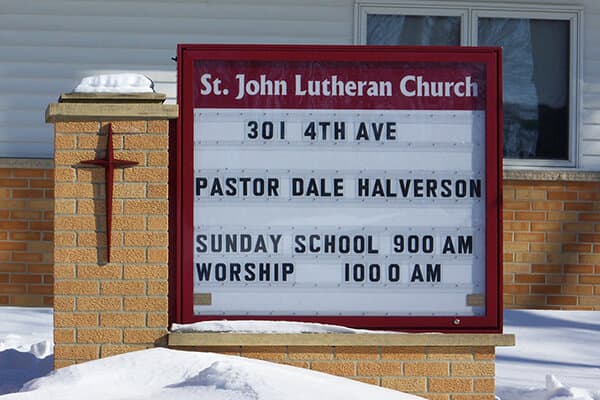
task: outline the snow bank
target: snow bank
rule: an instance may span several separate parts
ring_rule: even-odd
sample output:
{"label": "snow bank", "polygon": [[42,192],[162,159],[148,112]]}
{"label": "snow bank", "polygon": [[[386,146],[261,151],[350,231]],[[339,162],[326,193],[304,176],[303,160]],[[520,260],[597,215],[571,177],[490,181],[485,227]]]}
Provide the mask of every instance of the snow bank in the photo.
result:
{"label": "snow bank", "polygon": [[73,91],[81,93],[154,93],[154,82],[145,76],[138,74],[125,73],[123,74],[109,74],[92,76],[84,78]]}
{"label": "snow bank", "polygon": [[211,400],[294,400],[319,399],[362,400],[366,399],[391,400],[417,400],[422,398],[395,391],[305,369],[245,358],[207,353],[178,351],[161,348],[156,348],[116,356],[59,369],[48,376],[31,381],[19,393],[6,395],[2,400],[16,399],[25,400],[59,399],[64,400],[79,400],[84,396],[86,400],[190,399]]}

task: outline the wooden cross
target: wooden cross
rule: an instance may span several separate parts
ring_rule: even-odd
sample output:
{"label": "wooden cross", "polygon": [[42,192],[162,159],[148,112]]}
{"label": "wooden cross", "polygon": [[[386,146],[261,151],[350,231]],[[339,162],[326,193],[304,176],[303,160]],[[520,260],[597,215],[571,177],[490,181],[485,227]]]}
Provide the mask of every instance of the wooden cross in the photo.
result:
{"label": "wooden cross", "polygon": [[112,135],[112,125],[108,123],[107,142],[107,147],[105,159],[98,159],[81,161],[82,164],[86,164],[99,166],[105,169],[105,190],[106,206],[107,248],[107,260],[110,264],[111,252],[112,213],[113,188],[114,176],[114,168],[122,168],[131,167],[138,164],[138,162],[118,159],[114,158]]}

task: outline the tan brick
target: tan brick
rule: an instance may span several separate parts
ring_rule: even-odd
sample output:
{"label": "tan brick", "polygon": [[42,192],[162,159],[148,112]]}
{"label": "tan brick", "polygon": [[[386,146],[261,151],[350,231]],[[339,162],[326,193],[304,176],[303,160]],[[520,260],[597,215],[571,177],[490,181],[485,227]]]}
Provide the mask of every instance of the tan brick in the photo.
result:
{"label": "tan brick", "polygon": [[167,263],[168,261],[168,250],[165,248],[148,248],[147,253],[147,261],[150,263]]}
{"label": "tan brick", "polygon": [[55,359],[64,359],[86,361],[90,360],[97,359],[99,355],[99,345],[79,344],[74,345],[66,344],[59,344],[54,347],[54,355]]}
{"label": "tan brick", "polygon": [[57,134],[56,136],[55,134],[54,145],[56,150],[66,150],[75,149],[75,140],[76,136],[72,135],[63,135]]}
{"label": "tan brick", "polygon": [[97,281],[68,280],[70,281],[59,281],[55,282],[54,286],[54,290],[55,294],[74,295],[95,295],[99,294],[99,285]]}
{"label": "tan brick", "polygon": [[251,358],[277,362],[286,360],[287,356],[287,348],[284,346],[244,346],[241,350],[241,356]]}
{"label": "tan brick", "polygon": [[423,393],[414,393],[417,395],[426,399],[431,400],[450,400],[450,395],[448,394],[441,394]]}
{"label": "tan brick", "polygon": [[143,214],[166,215],[168,212],[168,200],[124,200],[125,204],[124,210],[126,214],[135,215]]}
{"label": "tan brick", "polygon": [[122,343],[122,329],[111,329],[103,328],[101,329],[77,329],[77,343]]}
{"label": "tan brick", "polygon": [[56,328],[58,329],[54,329],[54,342],[58,344],[66,344],[75,343],[75,329],[73,328]]}
{"label": "tan brick", "polygon": [[124,170],[124,180],[127,182],[167,182],[168,180],[169,172],[167,168],[159,167],[138,167],[134,168],[128,168]]}
{"label": "tan brick", "polygon": [[165,120],[151,120],[147,121],[147,129],[148,133],[154,133],[152,134],[161,133],[167,134],[169,131],[169,121]]}
{"label": "tan brick", "polygon": [[55,234],[54,243],[55,245],[61,247],[73,247],[76,245],[75,238],[75,233],[71,232],[58,232]]}
{"label": "tan brick", "polygon": [[101,293],[104,295],[142,295],[146,294],[146,286],[144,281],[107,281],[101,283]]}
{"label": "tan brick", "polygon": [[427,391],[427,378],[422,377],[406,378],[393,378],[383,377],[381,380],[381,386],[395,390],[411,393],[416,393],[423,392]]}
{"label": "tan brick", "polygon": [[113,218],[113,230],[133,231],[138,230],[142,230],[146,229],[146,224],[145,217],[140,215],[139,216],[119,215],[115,215]]}
{"label": "tan brick", "polygon": [[451,363],[450,369],[452,376],[467,376],[474,377],[491,376],[493,377],[495,373],[495,366],[493,362],[469,362],[465,363],[459,362]]}
{"label": "tan brick", "polygon": [[148,165],[151,166],[158,166],[167,167],[168,165],[169,155],[168,157],[168,152],[157,151],[155,152],[149,152],[148,155]]}
{"label": "tan brick", "polygon": [[92,231],[96,229],[96,217],[92,215],[85,216],[79,215],[72,216],[64,217],[59,217],[55,218],[55,229],[58,231],[75,231],[88,230]]}
{"label": "tan brick", "polygon": [[381,358],[384,360],[404,360],[402,361],[411,360],[424,360],[425,358],[426,351],[424,347],[401,347],[391,346],[389,347],[383,347],[381,353]]}
{"label": "tan brick", "polygon": [[168,234],[165,232],[125,232],[125,246],[164,246],[168,246]]}
{"label": "tan brick", "polygon": [[146,314],[142,313],[127,313],[102,313],[100,316],[100,326],[107,327],[144,327],[146,324]]}
{"label": "tan brick", "polygon": [[166,231],[168,230],[168,225],[169,225],[167,216],[148,216],[147,221],[147,226],[148,230],[155,231],[155,230]]}
{"label": "tan brick", "polygon": [[122,297],[78,297],[77,300],[77,307],[76,305],[78,311],[120,311],[122,308]]}
{"label": "tan brick", "polygon": [[[77,138],[77,145],[78,149],[106,149],[107,143],[107,136],[91,135],[78,135]],[[114,140],[113,143],[114,146]]]}
{"label": "tan brick", "polygon": [[58,182],[56,184],[55,191],[56,197],[61,198],[92,198],[95,194],[95,190],[94,185],[85,183],[68,183]]}
{"label": "tan brick", "polygon": [[57,369],[58,369],[74,365],[77,363],[75,360],[57,360],[55,357],[54,362],[54,368]]}
{"label": "tan brick", "polygon": [[339,346],[335,348],[335,358],[338,359],[366,360],[367,359],[378,359],[380,354],[379,348],[375,346]]}
{"label": "tan brick", "polygon": [[68,122],[55,122],[55,133],[95,133],[99,132],[100,128],[100,123],[95,121],[83,122],[77,122],[72,121]]}
{"label": "tan brick", "polygon": [[473,356],[470,348],[464,347],[437,346],[435,347],[429,347],[427,350],[427,359],[434,360],[472,360]]}
{"label": "tan brick", "polygon": [[146,184],[142,183],[128,183],[118,183],[114,184],[114,193],[115,198],[130,199],[137,199],[146,197]]}
{"label": "tan brick", "polygon": [[149,345],[145,345],[123,344],[104,344],[101,346],[100,357],[103,358],[108,357],[120,354],[142,350],[153,346]]}
{"label": "tan brick", "polygon": [[[144,120],[130,121],[132,120],[127,120],[123,121],[111,121],[113,133],[117,134],[121,134],[123,133],[127,134],[136,133],[145,133],[147,130],[147,122]],[[139,137],[142,138],[146,136],[141,136],[135,135],[135,137]],[[143,145],[138,148],[145,148]]]}
{"label": "tan brick", "polygon": [[105,265],[101,266],[93,265],[80,265],[76,267],[77,277],[80,279],[120,279],[122,276],[122,267],[117,265]]}
{"label": "tan brick", "polygon": [[449,376],[449,366],[448,362],[406,362],[404,365],[404,374],[407,376]]}
{"label": "tan brick", "polygon": [[484,378],[482,379],[475,379],[474,382],[474,391],[477,393],[494,393],[495,391],[495,379],[493,378]]}
{"label": "tan brick", "polygon": [[71,214],[75,213],[75,207],[76,201],[73,199],[57,199],[55,202],[55,213],[58,214]]}
{"label": "tan brick", "polygon": [[168,295],[169,291],[169,285],[167,281],[149,281],[147,284],[147,294],[152,296],[159,295]]}
{"label": "tan brick", "polygon": [[146,253],[145,249],[141,248],[117,248],[113,247],[112,249],[111,262],[116,263],[122,262],[123,263],[133,263],[142,262],[146,261]]}
{"label": "tan brick", "polygon": [[161,297],[129,297],[125,298],[125,311],[165,311],[168,309],[168,305],[167,296]]}
{"label": "tan brick", "polygon": [[74,265],[60,265],[58,264],[54,266],[54,277],[57,279],[74,279],[75,277],[75,269]]}
{"label": "tan brick", "polygon": [[403,370],[401,362],[384,362],[364,361],[366,362],[359,361],[357,365],[357,376],[399,376],[403,375]]}
{"label": "tan brick", "polygon": [[123,343],[153,343],[167,334],[167,329],[127,329],[124,330]]}
{"label": "tan brick", "polygon": [[148,185],[147,196],[150,198],[158,198],[167,199],[168,197],[168,186],[166,185],[154,185],[150,184],[152,185]]}
{"label": "tan brick", "polygon": [[168,323],[168,315],[165,311],[165,313],[148,313],[147,318],[147,326],[150,327],[160,327],[166,329],[167,329],[169,324]]}
{"label": "tan brick", "polygon": [[473,380],[466,378],[429,378],[429,391],[434,392],[458,393],[473,392]]}
{"label": "tan brick", "polygon": [[97,249],[91,248],[55,248],[54,254],[54,258],[56,262],[61,263],[94,263],[98,261]]}
{"label": "tan brick", "polygon": [[59,312],[55,311],[54,316],[54,327],[94,327],[98,326],[98,315],[95,313],[81,313]]}
{"label": "tan brick", "polygon": [[494,400],[498,398],[493,394],[455,394],[453,395],[452,396],[452,400]]}
{"label": "tan brick", "polygon": [[366,377],[350,377],[350,379],[363,383],[372,385],[379,386],[380,384],[380,378],[376,377],[364,378]]}
{"label": "tan brick", "polygon": [[125,136],[124,149],[131,149],[135,150],[144,149],[152,150],[153,149],[164,150],[168,149],[168,135],[129,135]]}
{"label": "tan brick", "polygon": [[67,296],[54,296],[54,310],[55,312],[62,311],[74,311],[75,307],[75,297]]}
{"label": "tan brick", "polygon": [[329,346],[291,346],[288,350],[288,355],[290,360],[326,360],[333,359],[334,355],[334,348]]}
{"label": "tan brick", "polygon": [[347,361],[332,362],[318,361],[313,361],[311,364],[311,369],[322,372],[338,376],[356,376],[356,369],[355,362]]}
{"label": "tan brick", "polygon": [[152,279],[163,280],[168,279],[168,268],[164,265],[125,265],[124,268],[124,279]]}

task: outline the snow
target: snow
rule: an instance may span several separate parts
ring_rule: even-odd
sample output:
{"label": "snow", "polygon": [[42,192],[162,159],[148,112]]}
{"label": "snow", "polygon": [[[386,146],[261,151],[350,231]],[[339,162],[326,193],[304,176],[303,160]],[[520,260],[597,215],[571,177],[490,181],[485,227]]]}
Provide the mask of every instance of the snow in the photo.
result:
{"label": "snow", "polygon": [[[503,400],[525,399],[530,400],[565,399],[589,399],[600,400],[600,311],[591,311],[510,310],[505,312],[504,331],[516,334],[517,347],[498,347],[496,355],[497,395]],[[551,384],[553,375],[562,385]],[[539,387],[546,380],[546,385]]]}
{"label": "snow", "polygon": [[47,308],[0,307],[0,395],[18,390],[25,382],[46,374],[53,369],[52,310]]}
{"label": "snow", "polygon": [[85,77],[73,91],[77,93],[154,93],[154,85],[153,81],[144,75],[129,73],[121,74],[108,74]]}
{"label": "snow", "polygon": [[314,323],[307,323],[280,321],[260,321],[244,320],[236,321],[222,320],[220,321],[211,321],[199,322],[191,324],[172,324],[171,332],[217,332],[240,333],[290,334],[309,333],[342,333],[346,334],[371,333],[384,333],[381,331],[363,330],[339,326]]}
{"label": "snow", "polygon": [[[131,399],[247,399],[257,400],[302,399],[361,399],[370,398],[403,400],[420,399],[415,396],[309,370],[252,359],[208,353],[178,351],[158,348],[120,355],[60,369],[46,375],[52,366],[52,311],[47,309],[0,307],[0,400],[23,399],[41,400],[50,399],[79,400],[83,392],[88,400]],[[517,334],[517,347],[497,347],[497,396],[502,400],[600,400],[600,312],[511,310],[505,313],[505,332]],[[364,333],[368,331],[328,325],[285,322],[215,321],[172,327],[176,331],[291,333]],[[29,378],[42,377],[25,383]]]}

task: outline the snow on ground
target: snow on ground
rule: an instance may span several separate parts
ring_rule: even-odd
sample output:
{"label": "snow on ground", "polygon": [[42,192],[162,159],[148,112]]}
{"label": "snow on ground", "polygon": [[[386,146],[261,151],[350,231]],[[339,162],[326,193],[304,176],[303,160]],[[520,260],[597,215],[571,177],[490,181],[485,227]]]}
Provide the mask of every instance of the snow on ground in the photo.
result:
{"label": "snow on ground", "polygon": [[587,399],[600,400],[600,312],[594,311],[507,310],[504,315],[504,332],[516,334],[517,347],[498,347],[496,368],[497,382],[497,395],[503,400]]}
{"label": "snow on ground", "polygon": [[[15,393],[28,379],[43,376],[52,368],[51,344],[52,312],[48,309],[0,307],[0,400],[25,399],[37,400],[50,399],[79,400],[83,392],[87,400],[131,399],[244,399],[260,400],[299,399],[363,399],[367,398],[407,400],[418,397],[312,371],[255,360],[223,355],[155,349],[121,355],[61,369],[24,385],[21,393]],[[497,395],[502,400],[600,400],[600,312],[582,312],[513,310],[505,313],[505,332],[517,334],[517,347],[497,349]],[[288,333],[364,333],[368,331],[326,325],[273,322],[216,321],[193,325],[175,326],[176,330]]]}
{"label": "snow on ground", "polygon": [[16,391],[28,380],[45,375],[53,369],[52,310],[47,308],[0,307],[0,395]]}

